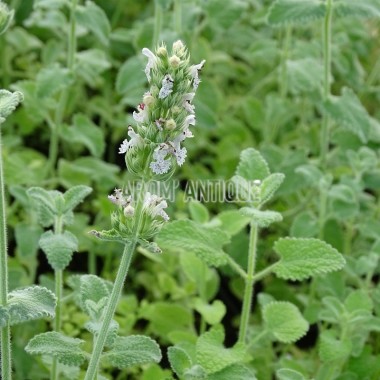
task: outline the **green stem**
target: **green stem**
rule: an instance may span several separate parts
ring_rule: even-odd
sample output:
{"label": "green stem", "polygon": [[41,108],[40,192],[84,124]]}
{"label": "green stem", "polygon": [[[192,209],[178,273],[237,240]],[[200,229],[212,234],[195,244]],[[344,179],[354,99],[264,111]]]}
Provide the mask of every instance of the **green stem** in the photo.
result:
{"label": "green stem", "polygon": [[88,259],[88,269],[90,274],[92,274],[96,275],[97,271],[96,254],[93,252],[89,252]]}
{"label": "green stem", "polygon": [[174,29],[179,37],[181,37],[182,31],[182,0],[174,0]]}
{"label": "green stem", "polygon": [[[331,86],[330,82],[331,72],[331,47],[332,15],[333,13],[332,0],[327,0],[326,5],[326,13],[323,26],[323,44],[324,66],[324,76],[323,97],[323,101],[327,101],[331,94]],[[322,123],[320,142],[321,145],[320,150],[320,160],[322,168],[324,168],[326,164],[326,160],[328,151],[329,139],[329,127],[330,121],[328,116],[324,115]]]}
{"label": "green stem", "polygon": [[153,45],[153,49],[154,47],[155,49],[158,44],[161,32],[162,27],[163,11],[161,5],[160,5],[158,0],[155,0],[155,19],[154,26]]}
{"label": "green stem", "polygon": [[[0,296],[1,306],[6,307],[8,295],[8,277],[7,254],[7,238],[6,221],[5,198],[5,192],[3,172],[2,150],[1,131],[0,129],[0,225],[0,275]],[[11,336],[9,323],[1,329],[1,378],[4,380],[11,380],[11,355],[10,342]]]}
{"label": "green stem", "polygon": [[283,43],[283,50],[281,58],[281,71],[280,90],[281,96],[282,98],[286,98],[287,93],[288,89],[287,66],[287,62],[289,55],[290,46],[292,33],[292,29],[290,25],[286,29],[285,35]]}
{"label": "green stem", "polygon": [[273,270],[278,264],[278,262],[277,262],[273,264],[264,269],[253,276],[253,281],[256,282],[260,280],[273,272]]}
{"label": "green stem", "polygon": [[132,258],[135,250],[141,225],[143,202],[145,193],[146,185],[144,182],[142,187],[141,187],[135,213],[135,223],[131,239],[127,245],[126,243],[124,250],[117,274],[107,307],[105,311],[104,319],[94,346],[88,368],[84,380],[94,380],[97,373],[100,359],[106,340],[108,331],[112,320],[115,313],[118,302],[121,295],[125,280],[127,276]]}
{"label": "green stem", "polygon": [[[59,138],[60,134],[61,126],[69,97],[68,89],[64,89],[61,93],[59,99],[53,123],[49,123],[52,129],[49,150],[48,174],[55,175],[55,169],[58,157]],[[68,70],[73,71],[75,59],[76,45],[76,26],[75,11],[77,4],[78,0],[72,0],[70,14],[70,27],[68,35],[67,64]]]}
{"label": "green stem", "polygon": [[249,249],[248,258],[248,265],[247,276],[245,280],[245,286],[243,302],[240,325],[239,334],[239,342],[245,343],[247,335],[248,328],[252,302],[254,281],[254,276],[256,260],[258,229],[257,225],[251,222],[250,235]]}
{"label": "green stem", "polygon": [[241,267],[232,257],[228,256],[227,257],[228,263],[232,269],[244,279],[248,278],[247,277],[247,274]]}

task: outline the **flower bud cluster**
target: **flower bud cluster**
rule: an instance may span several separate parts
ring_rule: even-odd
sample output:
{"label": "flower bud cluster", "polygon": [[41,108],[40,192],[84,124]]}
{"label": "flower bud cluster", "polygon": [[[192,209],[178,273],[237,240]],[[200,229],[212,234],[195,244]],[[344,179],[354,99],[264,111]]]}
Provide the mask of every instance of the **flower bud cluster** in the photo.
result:
{"label": "flower bud cluster", "polygon": [[187,153],[186,148],[182,146],[185,139],[193,137],[193,132],[189,129],[196,124],[195,113],[195,108],[192,102],[200,82],[199,73],[204,65],[205,61],[195,65],[190,65],[187,49],[180,40],[173,44],[170,54],[164,45],[159,46],[154,53],[145,47],[142,52],[148,59],[145,71],[150,87],[149,91],[144,94],[142,103],[138,105],[133,115],[136,122],[136,127],[128,126],[128,138],[123,141],[119,149],[119,154],[125,154],[126,163],[129,170],[142,178],[167,179],[173,174],[176,164],[180,166],[184,164]]}
{"label": "flower bud cluster", "polygon": [[[131,195],[127,195],[120,189],[115,189],[113,194],[108,196],[108,199],[117,206],[117,210],[111,215],[112,227],[112,231],[104,231],[97,236],[106,238],[107,234],[112,236],[112,240],[128,241],[135,231],[137,219],[134,217],[135,213],[136,204]],[[141,239],[149,240],[159,231],[165,221],[169,221],[169,217],[164,210],[167,208],[167,202],[159,196],[151,194],[148,191],[144,196],[143,204],[141,212],[142,214],[139,223],[138,237]]]}

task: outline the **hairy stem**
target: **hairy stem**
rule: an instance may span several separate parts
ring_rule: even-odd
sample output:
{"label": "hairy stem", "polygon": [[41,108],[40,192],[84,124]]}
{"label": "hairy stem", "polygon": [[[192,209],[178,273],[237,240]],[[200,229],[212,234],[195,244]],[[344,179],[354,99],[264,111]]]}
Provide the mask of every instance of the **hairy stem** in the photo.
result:
{"label": "hairy stem", "polygon": [[108,303],[99,333],[94,346],[88,368],[84,380],[94,380],[97,375],[100,358],[105,344],[110,325],[116,310],[117,305],[123,289],[124,283],[128,273],[130,265],[137,243],[140,227],[142,214],[143,202],[145,191],[145,184],[140,188],[140,192],[136,207],[134,228],[132,237],[128,244],[126,244],[124,250],[112,291]]}
{"label": "hairy stem", "polygon": [[174,3],[174,29],[179,37],[181,37],[182,31],[182,0],[175,0]]}
{"label": "hairy stem", "polygon": [[[0,251],[0,294],[1,306],[6,307],[8,295],[8,278],[7,255],[7,238],[6,221],[5,198],[5,193],[3,171],[2,153],[1,130],[0,132],[0,224]],[[7,325],[1,329],[1,379],[6,380],[11,380],[11,358],[10,339],[11,339],[9,322]]]}
{"label": "hairy stem", "polygon": [[[332,0],[327,0],[326,5],[326,13],[323,25],[323,39],[324,73],[323,97],[323,101],[327,101],[331,93],[331,86],[330,82],[331,72],[331,41],[332,19],[333,10],[332,5]],[[329,129],[330,121],[328,116],[324,115],[322,123],[321,133],[320,140],[321,147],[320,148],[320,159],[322,168],[324,168],[326,164],[326,157],[328,152],[329,136]]]}
{"label": "hairy stem", "polygon": [[258,228],[256,224],[252,222],[250,226],[250,239],[249,246],[248,261],[247,276],[245,280],[245,286],[243,302],[240,325],[239,332],[239,342],[244,343],[246,340],[251,310],[252,300],[253,294],[254,278],[256,259],[257,248]]}
{"label": "hairy stem", "polygon": [[162,6],[160,5],[158,0],[155,0],[155,18],[154,25],[153,44],[153,48],[155,48],[158,44],[162,28],[162,24],[163,14]]}
{"label": "hairy stem", "polygon": [[[58,156],[59,139],[61,126],[69,97],[68,89],[64,89],[61,93],[59,99],[58,105],[56,110],[53,124],[51,126],[52,132],[50,141],[49,152],[49,159],[48,166],[49,174],[54,175]],[[77,4],[78,0],[72,0],[70,14],[70,26],[68,36],[67,62],[67,66],[70,71],[72,71],[74,66],[76,47],[76,28],[75,11]]]}

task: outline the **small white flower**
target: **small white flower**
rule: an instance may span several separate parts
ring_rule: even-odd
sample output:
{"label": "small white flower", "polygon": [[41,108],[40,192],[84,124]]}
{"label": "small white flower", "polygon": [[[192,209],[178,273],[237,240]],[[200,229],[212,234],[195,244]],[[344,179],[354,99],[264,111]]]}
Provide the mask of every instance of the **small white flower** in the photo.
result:
{"label": "small white flower", "polygon": [[114,191],[114,195],[109,195],[108,198],[111,202],[118,206],[124,207],[128,206],[131,202],[131,196],[125,197],[123,194],[122,190],[116,188]]}
{"label": "small white flower", "polygon": [[155,67],[157,58],[152,51],[147,48],[143,48],[142,50],[143,56],[144,54],[147,58],[148,56],[148,62],[145,69],[145,73],[149,82],[151,81],[150,71]]}
{"label": "small white flower", "polygon": [[201,63],[200,63],[196,65],[192,65],[190,68],[190,74],[193,80],[193,87],[195,91],[198,87],[200,82],[199,73],[199,72],[203,67],[206,61],[202,59]]}
{"label": "small white flower", "polygon": [[191,114],[195,113],[195,107],[191,102],[193,99],[195,94],[193,91],[192,93],[188,93],[183,96],[183,106],[187,112],[191,113]]}
{"label": "small white flower", "polygon": [[130,217],[134,215],[135,210],[129,203],[124,209],[124,214],[126,217]]}
{"label": "small white flower", "polygon": [[156,120],[155,119],[155,123],[159,131],[163,131],[162,125],[165,123],[165,119],[161,118]]}
{"label": "small white flower", "polygon": [[168,206],[166,201],[164,200],[162,200],[153,208],[152,213],[153,216],[159,215],[160,216],[166,221],[167,221],[170,219],[168,215],[164,210]]}
{"label": "small white flower", "polygon": [[127,152],[129,148],[129,143],[127,139],[124,139],[122,143],[119,148],[119,152],[117,153],[122,154],[123,154]]}
{"label": "small white flower", "polygon": [[137,146],[143,141],[141,136],[135,132],[131,126],[129,126],[128,129],[128,135],[130,138],[129,144],[129,148],[136,146]]}
{"label": "small white flower", "polygon": [[177,149],[175,149],[173,153],[176,159],[178,165],[181,166],[184,164],[187,154],[187,150],[184,146],[183,148]]}
{"label": "small white flower", "polygon": [[160,197],[154,194],[147,192],[144,199],[144,205],[143,203],[144,208],[148,209],[150,214],[154,217],[158,215],[162,217],[165,221],[169,220],[169,217],[164,210],[167,206],[167,202]]}
{"label": "small white flower", "polygon": [[150,167],[152,171],[156,174],[164,174],[168,172],[171,166],[171,160],[169,159],[165,160],[161,159],[163,160],[152,161],[150,164]]}
{"label": "small white flower", "polygon": [[142,103],[138,105],[138,112],[134,111],[133,113],[133,117],[137,122],[142,123],[145,121],[146,121],[148,114],[147,109],[144,103]]}
{"label": "small white flower", "polygon": [[185,119],[184,123],[184,127],[187,128],[190,126],[188,125],[193,125],[193,127],[196,123],[196,119],[194,115],[192,114],[188,115]]}
{"label": "small white flower", "polygon": [[163,80],[162,81],[162,86],[159,93],[159,98],[162,99],[166,98],[167,96],[171,94],[173,90],[172,90],[174,82],[174,81],[170,74],[166,74]]}

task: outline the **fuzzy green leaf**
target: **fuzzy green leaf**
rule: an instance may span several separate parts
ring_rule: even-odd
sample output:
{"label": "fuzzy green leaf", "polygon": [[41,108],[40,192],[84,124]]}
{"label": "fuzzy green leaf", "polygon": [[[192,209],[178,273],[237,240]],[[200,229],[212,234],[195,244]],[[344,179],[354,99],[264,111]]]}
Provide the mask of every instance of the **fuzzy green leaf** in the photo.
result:
{"label": "fuzzy green leaf", "polygon": [[71,72],[66,68],[61,67],[57,64],[49,67],[44,68],[37,74],[36,81],[36,90],[38,98],[50,98],[56,94],[63,89],[67,87],[72,84],[73,78]]}
{"label": "fuzzy green leaf", "polygon": [[240,156],[240,160],[236,170],[235,174],[244,178],[247,180],[262,180],[270,175],[269,167],[267,163],[260,153],[256,150],[252,148],[248,148],[241,152]]}
{"label": "fuzzy green leaf", "polygon": [[221,212],[217,215],[216,220],[221,222],[220,228],[231,236],[234,236],[244,228],[246,227],[250,220],[250,217],[245,217],[237,210],[228,210]]}
{"label": "fuzzy green leaf", "polygon": [[276,372],[276,376],[278,380],[305,380],[305,377],[300,373],[299,372],[292,369],[291,369],[284,368],[277,371]]}
{"label": "fuzzy green leaf", "polygon": [[23,99],[23,97],[22,93],[18,91],[12,92],[5,90],[0,90],[0,124],[4,122],[7,117],[15,110],[19,103],[21,103]]}
{"label": "fuzzy green leaf", "polygon": [[263,180],[260,186],[260,205],[262,205],[270,200],[281,185],[285,179],[285,175],[281,173],[273,173],[267,177]]}
{"label": "fuzzy green leaf", "polygon": [[276,0],[269,9],[268,22],[271,26],[282,26],[290,24],[300,25],[323,18],[326,11],[325,3],[319,0]]}
{"label": "fuzzy green leaf", "polygon": [[208,324],[213,325],[221,322],[226,313],[226,306],[219,300],[214,300],[212,304],[207,303],[200,298],[197,298],[194,303],[194,309],[199,312]]}
{"label": "fuzzy green leaf", "polygon": [[72,210],[83,201],[84,198],[89,195],[92,191],[91,187],[80,185],[71,188],[64,193],[63,196],[65,203],[63,211],[64,213]]}
{"label": "fuzzy green leaf", "polygon": [[36,355],[45,355],[54,357],[61,363],[68,365],[77,366],[81,365],[85,360],[85,352],[80,349],[80,345],[84,343],[84,341],[80,339],[69,337],[57,332],[47,332],[34,336],[29,342],[25,349],[29,354]]}
{"label": "fuzzy green leaf", "polygon": [[103,299],[109,297],[110,293],[110,288],[112,284],[95,275],[81,275],[80,278],[80,304],[82,309],[88,314],[90,313],[86,304],[87,301],[91,301],[96,304]]}
{"label": "fuzzy green leaf", "polygon": [[130,367],[136,365],[140,365],[150,363],[159,363],[162,357],[160,348],[156,341],[146,336],[138,335],[133,335],[126,337],[118,337],[115,342],[112,349],[102,356],[112,365],[120,369]]}
{"label": "fuzzy green leaf", "polygon": [[57,270],[61,270],[65,269],[70,262],[72,258],[73,252],[77,251],[78,247],[78,243],[77,239],[71,232],[67,231],[61,234],[55,234],[50,230],[44,233],[40,238],[39,245],[46,255],[49,263],[53,269]]}
{"label": "fuzzy green leaf", "polygon": [[9,320],[9,316],[8,309],[6,307],[2,306],[0,306],[0,328],[2,328],[6,326]]}
{"label": "fuzzy green leaf", "polygon": [[280,255],[281,259],[273,271],[279,277],[285,279],[302,280],[315,275],[336,271],[343,268],[345,264],[345,260],[341,254],[334,248],[325,242],[317,239],[309,238],[281,238],[274,244],[274,250]]}
{"label": "fuzzy green leaf", "polygon": [[135,56],[127,60],[121,67],[118,72],[116,80],[116,91],[120,94],[127,94],[134,91],[144,85],[146,81],[146,77],[144,73],[141,69],[143,63],[140,57]]}
{"label": "fuzzy green leaf", "polygon": [[[117,334],[119,329],[119,325],[115,320],[111,320],[111,323],[109,329],[108,329],[105,343],[105,347],[111,347],[114,345],[117,338]],[[101,321],[90,321],[85,324],[85,328],[92,334],[98,336],[101,330],[103,322]]]}
{"label": "fuzzy green leaf", "polygon": [[12,21],[14,16],[14,11],[9,9],[6,3],[0,2],[0,35],[4,33],[9,27]]}
{"label": "fuzzy green leaf", "polygon": [[233,364],[219,371],[208,376],[207,380],[230,380],[234,379],[245,380],[256,380],[256,378],[253,373],[250,369],[240,364]]}
{"label": "fuzzy green leaf", "polygon": [[42,226],[47,227],[54,223],[54,218],[57,213],[56,210],[54,193],[58,193],[53,191],[48,191],[42,188],[38,187],[33,187],[29,189],[28,188],[27,193],[34,203],[37,209],[39,222]]}
{"label": "fuzzy green leaf", "polygon": [[40,319],[46,317],[53,318],[55,314],[56,298],[54,294],[49,290],[43,287],[37,286],[33,286],[26,288],[12,291],[8,295],[8,300],[7,307],[10,319],[10,324],[13,325],[36,319]]}
{"label": "fuzzy green leaf", "polygon": [[188,206],[191,218],[196,222],[201,223],[205,223],[209,221],[209,214],[208,210],[203,204],[198,201],[193,200],[195,201],[190,202]]}
{"label": "fuzzy green leaf", "polygon": [[263,317],[266,329],[272,333],[278,341],[285,343],[291,343],[296,341],[306,334],[309,328],[309,324],[304,318],[296,306],[288,302],[275,301],[265,305],[263,308]]}
{"label": "fuzzy green leaf", "polygon": [[201,335],[198,339],[196,346],[196,355],[197,363],[201,365],[205,369],[208,374],[211,374],[222,370],[230,365],[244,361],[245,355],[245,346],[239,343],[232,348],[227,349],[223,346],[224,336],[224,332],[221,326],[211,328],[208,332]]}
{"label": "fuzzy green leaf", "polygon": [[70,127],[65,127],[62,132],[62,136],[67,142],[72,143],[76,143],[83,144],[90,152],[93,156],[97,157],[101,157],[104,151],[105,147],[105,140],[104,133],[101,128],[97,126],[86,116],[82,114],[76,114],[73,119],[74,125]]}
{"label": "fuzzy green leaf", "polygon": [[103,45],[107,46],[109,43],[109,37],[111,30],[111,26],[106,14],[103,9],[91,1],[86,1],[85,6],[77,6],[76,11],[76,18],[78,23],[83,26],[89,29],[98,39]]}
{"label": "fuzzy green leaf", "polygon": [[326,362],[344,359],[344,358],[348,357],[351,351],[352,347],[351,341],[348,339],[343,341],[339,340],[335,337],[331,331],[323,331],[320,337],[319,351],[319,355],[322,361]]}
{"label": "fuzzy green leaf", "polygon": [[172,369],[175,373],[177,376],[181,378],[184,374],[186,370],[192,366],[192,362],[190,357],[186,352],[185,350],[180,347],[176,346],[173,346],[168,348],[168,358]]}
{"label": "fuzzy green leaf", "polygon": [[368,113],[355,93],[349,88],[343,88],[341,97],[331,96],[325,104],[326,112],[342,127],[347,129],[358,136],[362,142],[367,142],[370,130],[370,119]]}
{"label": "fuzzy green leaf", "polygon": [[380,18],[380,0],[362,0],[358,1],[346,0],[335,0],[333,3],[334,11],[334,15],[341,17],[351,16],[363,18]]}
{"label": "fuzzy green leaf", "polygon": [[222,245],[229,243],[229,238],[227,234],[218,229],[212,228],[208,228],[189,220],[180,220],[165,225],[160,232],[158,236],[157,242],[162,249],[170,249],[183,250],[193,252],[208,264],[212,266],[219,266],[227,263],[227,257],[225,253],[222,249]]}
{"label": "fuzzy green leaf", "polygon": [[308,93],[320,90],[322,85],[323,77],[323,67],[320,62],[316,59],[310,58],[303,58],[305,59],[293,60],[288,60],[286,63],[287,67],[289,88],[290,92],[294,94],[299,94]]}
{"label": "fuzzy green leaf", "polygon": [[283,219],[281,214],[277,212],[268,210],[269,211],[263,211],[256,209],[252,207],[244,207],[240,209],[240,211],[243,215],[248,217],[251,218],[252,222],[256,224],[260,227],[267,227],[271,224],[276,222],[280,222]]}

